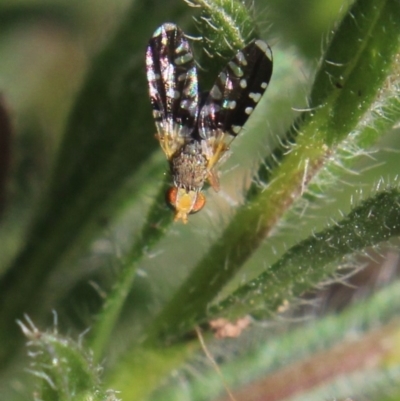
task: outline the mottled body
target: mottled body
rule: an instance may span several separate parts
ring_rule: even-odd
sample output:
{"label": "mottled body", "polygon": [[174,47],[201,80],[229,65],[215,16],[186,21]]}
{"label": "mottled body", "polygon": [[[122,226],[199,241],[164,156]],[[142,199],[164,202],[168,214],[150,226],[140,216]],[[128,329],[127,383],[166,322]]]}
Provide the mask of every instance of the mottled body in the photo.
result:
{"label": "mottled body", "polygon": [[208,177],[208,160],[202,152],[200,142],[194,140],[184,145],[170,160],[171,171],[174,183],[174,186],[184,188],[187,190],[200,191]]}

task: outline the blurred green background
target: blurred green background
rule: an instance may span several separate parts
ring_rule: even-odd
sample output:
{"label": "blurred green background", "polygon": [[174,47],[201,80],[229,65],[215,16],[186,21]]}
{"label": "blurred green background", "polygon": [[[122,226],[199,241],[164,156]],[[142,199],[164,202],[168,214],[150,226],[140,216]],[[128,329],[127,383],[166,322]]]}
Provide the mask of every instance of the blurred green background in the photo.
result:
{"label": "blurred green background", "polygon": [[[113,37],[132,1],[128,0],[48,0],[0,0],[0,94],[12,128],[10,135],[0,125],[0,135],[5,137],[0,155],[9,162],[6,166],[7,175],[1,184],[0,192],[5,194],[0,205],[0,273],[4,272],[23,245],[25,233],[48,181],[70,110],[84,80],[92,59]],[[274,51],[275,62],[272,94],[286,88],[277,101],[281,102],[280,112],[271,119],[271,125],[283,133],[293,120],[296,110],[306,107],[306,99],[314,73],[331,31],[350,5],[350,1],[297,0],[294,7],[293,0],[256,0],[255,7],[261,36],[269,42]],[[97,310],[99,303],[99,283],[111,282],[120,262],[119,257],[129,245],[157,187],[149,183],[149,188],[133,209],[127,207],[116,223],[105,219],[103,235],[94,242],[89,252],[66,271],[61,271],[53,276],[47,303],[53,307],[52,299],[57,299],[56,308],[60,316],[59,326],[78,333],[91,324],[91,309]],[[208,244],[200,239],[213,234],[204,231],[208,226],[200,218],[191,228],[178,226],[173,228],[172,233],[142,264],[130,301],[136,314],[145,319],[170,293]],[[316,209],[314,219],[309,221],[304,236],[312,230],[323,227],[331,218],[340,216],[339,211],[344,211],[353,192],[353,184],[370,190],[370,184],[393,174],[398,165],[399,131],[393,130],[384,139],[373,157],[361,157],[357,169],[363,172],[362,179],[351,171],[344,177],[345,187],[331,189],[325,198],[332,198],[327,209]],[[211,194],[209,203],[217,202],[216,210],[229,214],[225,207],[238,201],[237,177],[240,163],[243,183],[249,178],[245,168],[252,167],[253,156],[263,139],[255,137],[241,142],[235,148],[231,159],[223,171],[226,191],[222,200]],[[25,377],[20,375],[24,362],[17,364],[0,379],[0,399],[22,399],[26,396]],[[283,248],[276,237],[267,251],[262,249],[250,260],[246,278],[263,268],[263,259],[271,256],[271,247]],[[157,21],[151,20],[148,27],[149,37],[157,26],[171,19],[161,8]],[[133,334],[132,322],[128,319],[121,323],[119,335]],[[162,268],[175,257],[182,263],[172,272]],[[182,18],[193,35],[197,33],[190,23],[190,10]],[[164,159],[159,149],[153,158],[158,162]],[[187,252],[190,243],[198,243],[198,248]],[[291,245],[287,231],[284,248]],[[143,42],[143,60],[146,44]],[[148,118],[152,119],[149,106]],[[205,221],[211,217],[205,213]]]}

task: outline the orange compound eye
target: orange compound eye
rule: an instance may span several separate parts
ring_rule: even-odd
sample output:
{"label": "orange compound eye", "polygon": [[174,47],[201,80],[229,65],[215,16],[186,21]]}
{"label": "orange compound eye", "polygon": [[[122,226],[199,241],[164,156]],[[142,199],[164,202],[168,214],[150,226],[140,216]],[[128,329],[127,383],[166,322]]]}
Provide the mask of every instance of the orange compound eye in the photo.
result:
{"label": "orange compound eye", "polygon": [[199,192],[197,195],[197,197],[195,203],[194,203],[192,208],[191,213],[195,213],[201,210],[204,206],[206,202],[206,199],[203,193]]}
{"label": "orange compound eye", "polygon": [[176,204],[177,199],[178,189],[177,187],[173,187],[169,189],[168,190],[166,194],[166,198],[167,202],[173,206],[177,205]]}

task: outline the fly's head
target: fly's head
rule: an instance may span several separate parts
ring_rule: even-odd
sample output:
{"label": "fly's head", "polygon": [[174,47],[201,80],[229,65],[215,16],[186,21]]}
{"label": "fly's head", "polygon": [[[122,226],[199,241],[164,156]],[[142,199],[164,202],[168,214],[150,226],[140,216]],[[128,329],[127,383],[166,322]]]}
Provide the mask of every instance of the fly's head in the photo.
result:
{"label": "fly's head", "polygon": [[175,221],[182,220],[182,222],[186,224],[188,220],[188,215],[200,211],[204,206],[206,201],[205,197],[202,192],[193,190],[187,190],[187,189],[174,186],[168,190],[167,195],[167,200],[170,205],[175,209]]}

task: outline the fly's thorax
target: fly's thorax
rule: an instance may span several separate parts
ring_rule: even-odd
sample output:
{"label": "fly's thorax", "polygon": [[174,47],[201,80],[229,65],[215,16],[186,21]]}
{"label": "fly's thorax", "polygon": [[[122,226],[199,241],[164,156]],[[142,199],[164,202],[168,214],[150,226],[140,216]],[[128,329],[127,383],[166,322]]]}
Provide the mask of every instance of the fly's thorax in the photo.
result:
{"label": "fly's thorax", "polygon": [[189,191],[190,190],[199,191],[203,186],[208,176],[208,171],[207,166],[208,162],[206,158],[203,154],[201,144],[196,140],[185,145],[171,158],[170,163],[172,176],[175,186],[179,188],[183,188]]}

